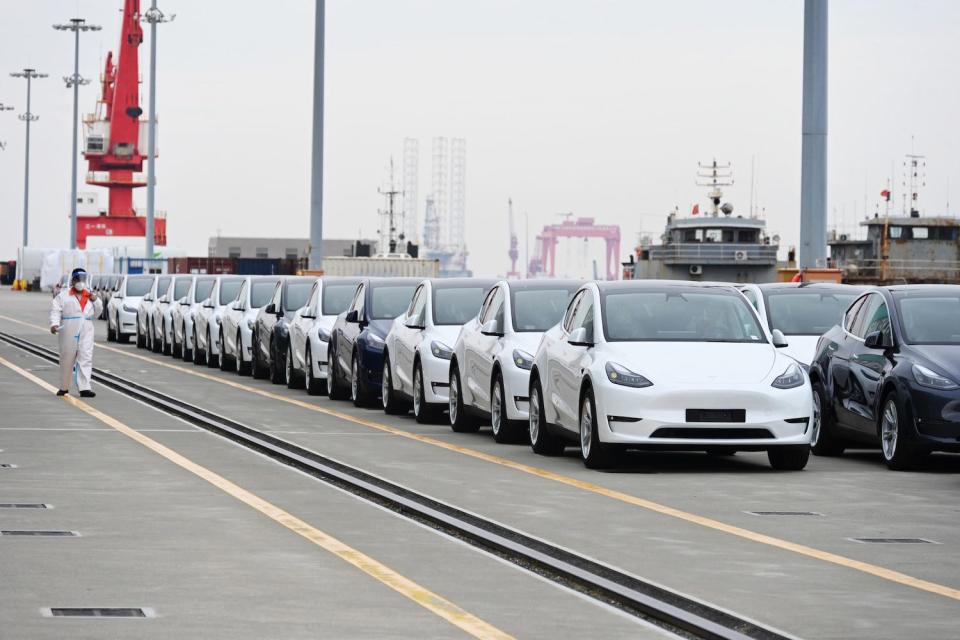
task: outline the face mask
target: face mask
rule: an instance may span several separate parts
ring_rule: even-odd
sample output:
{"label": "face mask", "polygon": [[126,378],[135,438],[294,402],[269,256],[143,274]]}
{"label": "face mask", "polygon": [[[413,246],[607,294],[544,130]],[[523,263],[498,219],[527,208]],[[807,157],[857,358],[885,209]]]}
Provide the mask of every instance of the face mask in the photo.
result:
{"label": "face mask", "polygon": [[79,281],[74,285],[74,289],[81,292],[85,290],[87,287],[87,285],[85,281]]}

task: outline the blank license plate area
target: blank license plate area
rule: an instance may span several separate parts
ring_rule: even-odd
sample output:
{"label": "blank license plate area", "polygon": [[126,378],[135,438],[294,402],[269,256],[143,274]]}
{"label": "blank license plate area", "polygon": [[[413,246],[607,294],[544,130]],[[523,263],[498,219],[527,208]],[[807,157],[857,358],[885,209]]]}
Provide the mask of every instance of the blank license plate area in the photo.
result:
{"label": "blank license plate area", "polygon": [[691,423],[745,423],[745,409],[686,409],[686,422]]}

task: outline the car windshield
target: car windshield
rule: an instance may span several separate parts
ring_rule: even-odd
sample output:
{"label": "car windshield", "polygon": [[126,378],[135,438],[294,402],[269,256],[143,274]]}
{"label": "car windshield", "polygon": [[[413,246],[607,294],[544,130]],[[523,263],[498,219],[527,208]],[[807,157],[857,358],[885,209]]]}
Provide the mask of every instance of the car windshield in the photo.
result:
{"label": "car windshield", "polygon": [[324,284],[322,287],[322,315],[338,315],[346,310],[352,300],[357,288],[356,282],[349,284]]}
{"label": "car windshield", "polygon": [[287,285],[286,297],[283,301],[285,311],[294,311],[304,306],[308,298],[314,282],[304,281],[306,282],[294,282]]}
{"label": "car windshield", "polygon": [[150,289],[153,283],[154,277],[146,276],[144,277],[129,278],[126,285],[126,295],[135,297],[145,295]]}
{"label": "car windshield", "polygon": [[236,297],[242,284],[242,280],[233,280],[231,281],[222,281],[220,285],[219,296],[219,305],[225,305],[233,301]]}
{"label": "car windshield", "polygon": [[608,341],[649,341],[765,343],[766,339],[747,301],[740,294],[690,290],[608,292],[603,297],[603,319],[605,336]]}
{"label": "car windshield", "polygon": [[578,288],[530,289],[511,290],[511,305],[514,330],[520,332],[543,332],[561,321],[571,296]]}
{"label": "car windshield", "polygon": [[194,302],[201,302],[209,297],[213,288],[215,281],[214,279],[206,279],[197,281],[194,293]]}
{"label": "car windshield", "polygon": [[385,285],[375,286],[372,290],[372,301],[370,317],[375,320],[382,319],[393,319],[405,312],[409,304],[416,285]]}
{"label": "car windshield", "polygon": [[253,281],[251,292],[251,308],[259,308],[267,305],[270,301],[276,289],[278,281],[274,280],[267,280],[263,281]]}
{"label": "car windshield", "polygon": [[180,278],[176,280],[174,287],[174,294],[173,299],[178,300],[186,296],[189,290],[191,282],[188,278]]}
{"label": "car windshield", "polygon": [[482,286],[474,287],[436,288],[433,293],[433,321],[435,325],[463,325],[477,315],[484,296],[488,289]]}
{"label": "car windshield", "polygon": [[771,330],[778,329],[786,335],[821,335],[837,324],[841,323],[844,313],[859,294],[858,292],[841,292],[794,289],[794,290],[770,292],[766,296],[767,316]]}
{"label": "car windshield", "polygon": [[912,296],[900,298],[898,304],[901,328],[906,342],[913,344],[960,344],[960,295],[942,295],[917,297]]}

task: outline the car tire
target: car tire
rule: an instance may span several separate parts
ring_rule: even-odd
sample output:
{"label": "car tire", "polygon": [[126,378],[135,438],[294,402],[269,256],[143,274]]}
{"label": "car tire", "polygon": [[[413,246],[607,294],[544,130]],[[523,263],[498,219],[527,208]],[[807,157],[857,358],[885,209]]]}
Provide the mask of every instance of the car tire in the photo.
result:
{"label": "car tire", "polygon": [[274,384],[286,384],[286,357],[281,362],[281,360],[275,350],[271,350],[271,362],[269,366],[269,371],[270,381]]}
{"label": "car tire", "polygon": [[198,366],[205,364],[206,350],[200,350],[197,331],[195,326],[194,330],[193,343],[194,344],[193,351],[193,363]]}
{"label": "car tire", "polygon": [[811,451],[818,456],[839,456],[843,454],[845,447],[843,440],[837,436],[835,418],[825,388],[819,380],[813,383],[813,414],[811,418]]}
{"label": "car tire", "polygon": [[[193,362],[193,350],[187,347],[188,341],[187,336],[188,336],[185,323],[184,322],[182,329],[182,333],[184,337],[184,341],[181,347],[181,357],[184,362]],[[194,339],[194,346],[196,343]]]}
{"label": "car tire", "polygon": [[579,425],[582,461],[587,468],[594,469],[605,469],[613,464],[616,451],[615,446],[601,441],[599,437],[599,433],[595,399],[592,388],[588,387],[583,394],[579,414]]}
{"label": "car tire", "polygon": [[523,423],[515,420],[510,420],[507,416],[506,397],[501,373],[498,369],[494,374],[493,381],[491,385],[491,426],[494,440],[501,444],[521,442],[524,435]]}
{"label": "car tire", "polygon": [[[308,395],[315,396],[325,395],[327,391],[326,386],[326,380],[316,378],[313,373],[313,365],[311,357],[311,353],[309,343],[306,348],[305,357],[306,370],[305,377],[305,385]],[[288,352],[291,351],[288,345]]]}
{"label": "car tire", "polygon": [[242,376],[250,375],[251,371],[251,364],[243,360],[243,351],[242,336],[238,330],[236,346],[237,344],[237,353],[234,359],[235,369],[237,375]]}
{"label": "car tire", "polygon": [[107,342],[117,342],[116,334],[111,324],[109,317],[108,316],[107,323]]}
{"label": "car tire", "polygon": [[916,445],[911,439],[911,433],[912,415],[909,410],[898,398],[894,391],[890,391],[884,397],[880,405],[881,409],[878,425],[878,430],[882,455],[889,469],[900,471],[912,470],[918,468],[929,452]]}
{"label": "car tire", "polygon": [[402,415],[407,413],[408,409],[407,403],[399,397],[392,387],[392,376],[389,355],[387,354],[384,359],[381,396],[383,409],[386,414],[391,415]]}
{"label": "car tire", "polygon": [[328,369],[329,370],[327,383],[328,391],[328,397],[332,400],[343,400],[348,398],[349,394],[341,379],[339,360],[337,349],[332,346],[329,350],[328,361],[329,362]]}
{"label": "car tire", "polygon": [[228,372],[234,369],[232,360],[227,354],[225,350],[225,341],[223,327],[221,326],[219,346],[220,357],[219,358],[219,367],[221,371]]}
{"label": "car tire", "polygon": [[433,424],[437,422],[442,414],[442,406],[426,402],[425,397],[425,390],[422,367],[418,360],[414,367],[414,372],[413,377],[414,381],[413,396],[414,394],[413,410],[414,416],[417,422],[423,424]]}
{"label": "car tire", "polygon": [[468,413],[462,397],[462,386],[458,366],[452,362],[450,369],[449,404],[449,420],[451,428],[454,432],[461,433],[470,433],[479,431],[480,422],[475,415]]}
{"label": "car tire", "polygon": [[533,451],[540,455],[553,456],[562,455],[566,445],[565,441],[551,431],[550,425],[543,419],[545,416],[542,389],[538,380],[534,380],[530,392],[528,431],[530,444]]}
{"label": "car tire", "polygon": [[171,332],[172,337],[171,356],[176,359],[182,359],[182,344],[178,343],[177,336],[175,328],[173,328]]}
{"label": "car tire", "polygon": [[805,468],[808,462],[811,451],[811,447],[804,445],[790,445],[769,448],[767,452],[769,463],[773,469],[781,471],[799,471]]}
{"label": "car tire", "polygon": [[139,320],[137,320],[136,335],[136,347],[142,349],[146,347],[146,341],[145,337],[141,334],[140,329],[140,325]]}
{"label": "car tire", "polygon": [[263,365],[259,356],[260,350],[259,337],[257,333],[254,333],[252,337],[252,353],[251,370],[252,376],[256,379],[266,379],[270,374],[269,368]]}
{"label": "car tire", "polygon": [[351,365],[351,382],[350,386],[351,394],[351,399],[356,407],[366,407],[370,405],[372,400],[372,392],[364,382],[360,376],[359,354],[355,350]]}
{"label": "car tire", "polygon": [[288,350],[285,362],[284,374],[286,385],[289,389],[302,389],[304,383],[299,371],[294,367],[292,351]]}
{"label": "car tire", "polygon": [[218,367],[223,356],[222,351],[219,355],[213,354],[213,346],[212,337],[208,328],[205,350],[205,360],[207,367],[212,368],[218,368]]}

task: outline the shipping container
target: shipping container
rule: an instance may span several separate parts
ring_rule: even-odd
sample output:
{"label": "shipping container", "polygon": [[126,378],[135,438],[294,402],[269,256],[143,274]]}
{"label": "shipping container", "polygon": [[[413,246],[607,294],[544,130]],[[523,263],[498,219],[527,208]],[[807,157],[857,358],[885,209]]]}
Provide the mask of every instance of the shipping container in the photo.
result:
{"label": "shipping container", "polygon": [[323,259],[323,271],[325,275],[332,276],[412,277],[419,277],[430,278],[439,277],[440,269],[439,260],[431,259],[419,259],[403,257],[329,257]]}
{"label": "shipping container", "polygon": [[280,275],[280,259],[260,258],[237,258],[236,261],[237,266],[236,270],[236,274],[241,275]]}
{"label": "shipping container", "polygon": [[236,273],[236,259],[219,257],[179,257],[168,259],[168,273],[175,274],[231,274]]}

